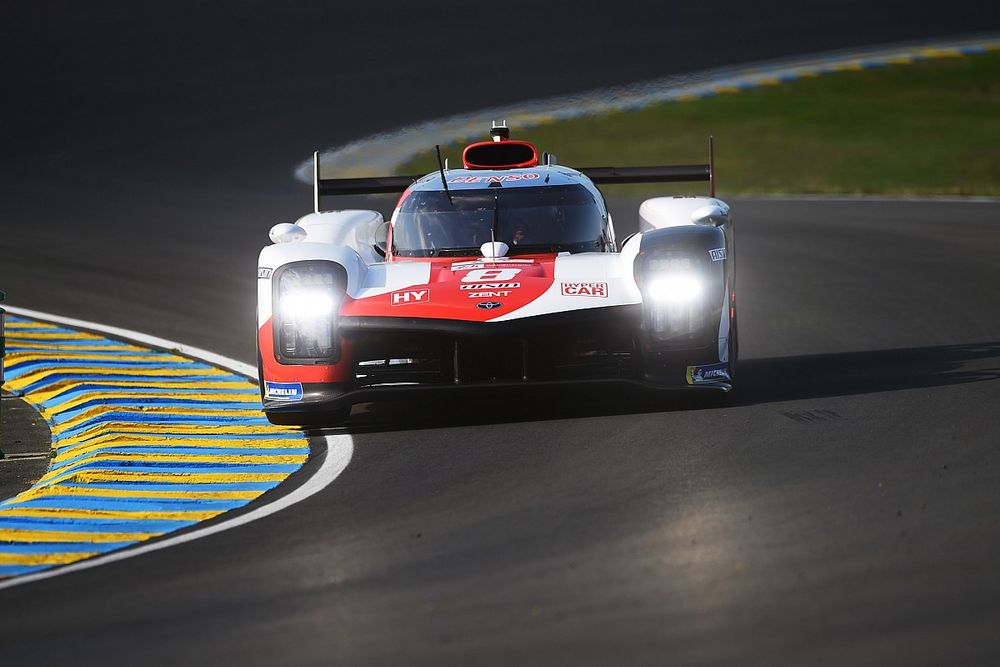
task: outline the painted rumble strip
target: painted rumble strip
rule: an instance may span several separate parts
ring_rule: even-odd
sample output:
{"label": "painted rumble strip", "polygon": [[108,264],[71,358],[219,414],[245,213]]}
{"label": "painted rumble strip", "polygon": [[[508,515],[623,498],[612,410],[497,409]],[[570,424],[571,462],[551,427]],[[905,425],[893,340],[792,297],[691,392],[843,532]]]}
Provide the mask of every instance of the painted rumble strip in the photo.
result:
{"label": "painted rumble strip", "polygon": [[261,412],[258,387],[244,376],[186,356],[21,316],[9,315],[6,327],[5,388],[29,401],[48,421],[53,437],[53,458],[49,471],[30,489],[0,504],[0,579],[32,573],[98,556],[185,528],[251,502],[298,470],[309,456],[308,440],[301,431],[270,425]]}
{"label": "painted rumble strip", "polygon": [[[961,57],[1000,49],[1000,35],[986,35],[975,38],[885,46],[800,57],[743,66],[722,68],[590,91],[585,93],[523,102],[508,106],[475,111],[371,136],[322,152],[321,162],[325,178],[391,173],[415,155],[437,144],[473,139],[482,135],[484,123],[492,119],[506,119],[512,127],[522,129],[583,116],[642,108],[651,104],[673,101],[682,102],[719,94],[734,93],[762,86],[770,86],[826,73],[847,71],[940,58]],[[300,181],[312,184],[312,157],[299,165],[295,172]]]}

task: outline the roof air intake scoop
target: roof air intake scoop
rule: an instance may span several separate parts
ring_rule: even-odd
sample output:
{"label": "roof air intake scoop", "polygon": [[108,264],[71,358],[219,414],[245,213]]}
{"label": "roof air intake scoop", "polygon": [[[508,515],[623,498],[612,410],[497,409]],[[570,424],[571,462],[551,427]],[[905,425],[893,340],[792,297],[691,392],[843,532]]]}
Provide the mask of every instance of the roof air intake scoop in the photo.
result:
{"label": "roof air intake scoop", "polygon": [[539,162],[539,155],[535,145],[522,141],[511,141],[509,128],[505,120],[500,122],[493,121],[490,131],[491,141],[474,143],[467,146],[463,152],[463,164],[466,169],[503,169],[526,168],[537,166]]}
{"label": "roof air intake scoop", "polygon": [[475,143],[466,147],[463,153],[463,164],[468,169],[503,169],[524,168],[537,166],[539,158],[536,147],[528,142],[507,140],[498,142],[491,141]]}

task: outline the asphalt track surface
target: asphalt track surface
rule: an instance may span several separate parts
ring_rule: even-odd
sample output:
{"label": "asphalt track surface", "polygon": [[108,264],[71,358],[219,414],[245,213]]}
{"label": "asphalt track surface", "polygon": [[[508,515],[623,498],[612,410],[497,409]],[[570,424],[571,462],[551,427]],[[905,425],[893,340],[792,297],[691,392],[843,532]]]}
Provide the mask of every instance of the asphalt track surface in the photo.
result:
{"label": "asphalt track surface", "polygon": [[[355,457],[335,484],[301,504],[245,527],[123,562],[0,592],[0,658],[6,664],[212,662],[270,664],[471,661],[483,663],[734,662],[743,663],[996,662],[1000,616],[1000,455],[997,432],[1000,318],[995,307],[1000,259],[1000,204],[734,200],[740,275],[741,391],[731,407],[582,394],[438,405],[364,406],[354,418]],[[803,12],[797,2],[760,9],[637,5],[632,13],[583,4],[534,6],[535,21],[515,24],[517,44],[550,44],[549,50],[506,53],[508,36],[464,30],[478,14],[383,3],[322,14],[306,8],[274,17],[266,6],[214,4],[192,19],[182,6],[138,21],[123,9],[46,5],[45,19],[15,8],[2,49],[11,51],[4,127],[16,128],[2,154],[0,281],[14,304],[143,330],[252,361],[253,260],[271,222],[303,212],[309,195],[289,179],[291,170],[310,150],[408,122],[498,103],[719,65],[848,46],[999,29],[998,12],[982,3],[951,3],[946,14],[931,4],[885,3],[884,15],[859,2]],[[628,232],[637,201],[611,197],[621,235]],[[455,56],[463,39],[475,38],[477,53]],[[727,16],[706,32],[702,21]]]}

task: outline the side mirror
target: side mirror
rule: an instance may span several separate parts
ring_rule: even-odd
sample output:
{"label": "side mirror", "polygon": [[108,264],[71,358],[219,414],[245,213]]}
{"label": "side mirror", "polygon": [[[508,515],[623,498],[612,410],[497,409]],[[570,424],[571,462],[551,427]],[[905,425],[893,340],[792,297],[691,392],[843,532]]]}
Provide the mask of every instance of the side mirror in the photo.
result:
{"label": "side mirror", "polygon": [[272,242],[277,244],[297,242],[303,241],[306,237],[307,233],[305,229],[293,223],[278,223],[272,227],[269,233],[269,237]]}
{"label": "side mirror", "polygon": [[374,248],[376,252],[382,257],[386,257],[387,252],[388,234],[390,226],[390,222],[384,222],[379,225],[374,234],[375,239]]}
{"label": "side mirror", "polygon": [[720,202],[707,205],[693,211],[691,215],[691,221],[696,224],[711,224],[717,226],[723,225],[729,221],[729,207]]}

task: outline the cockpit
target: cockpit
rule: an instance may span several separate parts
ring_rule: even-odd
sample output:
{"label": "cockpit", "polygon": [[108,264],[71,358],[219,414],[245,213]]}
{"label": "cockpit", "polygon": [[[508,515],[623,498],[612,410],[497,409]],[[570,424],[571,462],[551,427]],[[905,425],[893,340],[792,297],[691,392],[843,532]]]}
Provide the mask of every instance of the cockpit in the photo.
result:
{"label": "cockpit", "polygon": [[491,241],[502,241],[510,247],[509,255],[552,252],[597,252],[614,250],[605,213],[590,190],[578,184],[508,188],[496,187],[442,191],[414,191],[404,200],[395,219],[392,238],[392,254],[401,257],[469,256],[478,254],[481,245]]}

